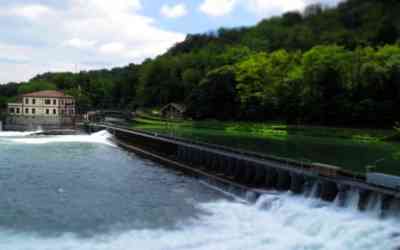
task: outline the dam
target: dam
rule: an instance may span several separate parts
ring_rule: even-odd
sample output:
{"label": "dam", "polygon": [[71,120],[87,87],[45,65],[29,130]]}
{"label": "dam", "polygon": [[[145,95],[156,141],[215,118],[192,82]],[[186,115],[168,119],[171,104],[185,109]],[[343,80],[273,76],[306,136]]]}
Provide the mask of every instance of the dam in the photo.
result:
{"label": "dam", "polygon": [[314,186],[318,197],[326,201],[333,201],[338,198],[342,203],[349,192],[357,192],[360,198],[358,205],[360,210],[365,209],[369,201],[378,199],[383,213],[390,209],[398,210],[400,193],[396,185],[386,186],[383,181],[381,186],[370,180],[375,174],[367,174],[367,176],[361,176],[334,166],[317,163],[306,164],[288,159],[256,154],[252,152],[247,152],[212,144],[199,143],[172,137],[117,127],[110,125],[92,124],[85,128],[90,131],[102,129],[106,129],[114,134],[121,146],[135,151],[195,174],[210,177],[218,182],[237,187],[243,190],[251,190],[258,195],[264,190],[273,189],[284,191],[290,190],[295,193],[303,193],[309,186]]}
{"label": "dam", "polygon": [[300,249],[321,250],[347,249],[358,250],[396,250],[400,245],[400,227],[399,214],[395,210],[382,216],[382,200],[377,197],[368,199],[363,210],[359,210],[360,192],[349,189],[344,197],[337,195],[331,203],[321,199],[321,191],[318,182],[311,185],[303,184],[301,193],[275,188],[255,196],[258,190],[257,185],[245,191],[239,187],[248,185],[229,186],[229,182],[218,182],[204,175],[185,175],[180,167],[168,168],[159,160],[122,148],[112,133],[103,130],[89,135],[34,136],[29,132],[0,132],[0,249],[112,249],[121,250],[131,246],[141,249],[160,250],[171,249],[271,249],[294,250]]}

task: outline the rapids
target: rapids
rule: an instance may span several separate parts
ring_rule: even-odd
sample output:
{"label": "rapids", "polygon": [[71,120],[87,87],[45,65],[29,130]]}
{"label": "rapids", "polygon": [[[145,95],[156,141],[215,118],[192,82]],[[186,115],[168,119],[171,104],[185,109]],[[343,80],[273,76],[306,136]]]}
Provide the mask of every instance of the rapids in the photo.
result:
{"label": "rapids", "polygon": [[206,182],[178,175],[156,163],[141,158],[117,147],[110,141],[111,135],[104,131],[92,135],[66,136],[33,136],[29,134],[0,132],[0,250],[67,250],[71,249],[92,250],[121,250],[134,249],[157,250],[262,250],[394,250],[400,248],[400,222],[398,213],[387,214],[383,217],[380,209],[381,197],[371,197],[366,211],[358,211],[358,192],[349,191],[344,202],[338,198],[332,203],[327,203],[315,198],[315,186],[301,195],[294,195],[289,192],[264,194],[253,203],[246,201],[246,195],[238,197]]}

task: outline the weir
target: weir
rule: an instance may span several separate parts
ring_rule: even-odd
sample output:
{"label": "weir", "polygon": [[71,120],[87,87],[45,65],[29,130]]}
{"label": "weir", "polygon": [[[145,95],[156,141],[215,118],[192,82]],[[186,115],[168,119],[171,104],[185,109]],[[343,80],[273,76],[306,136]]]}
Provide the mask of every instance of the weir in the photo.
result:
{"label": "weir", "polygon": [[335,167],[321,164],[305,164],[290,160],[280,158],[258,155],[247,152],[242,152],[221,146],[190,142],[185,140],[106,125],[98,124],[86,124],[85,129],[89,132],[93,132],[106,129],[115,136],[119,145],[174,167],[188,174],[206,177],[222,185],[231,186],[241,192],[250,191],[258,196],[269,190],[290,191],[296,194],[304,193],[308,196],[316,197],[329,202],[335,202],[338,206],[356,207],[361,210],[379,210],[380,215],[390,214],[399,210],[400,198],[400,193],[396,190],[367,183],[366,179]]}

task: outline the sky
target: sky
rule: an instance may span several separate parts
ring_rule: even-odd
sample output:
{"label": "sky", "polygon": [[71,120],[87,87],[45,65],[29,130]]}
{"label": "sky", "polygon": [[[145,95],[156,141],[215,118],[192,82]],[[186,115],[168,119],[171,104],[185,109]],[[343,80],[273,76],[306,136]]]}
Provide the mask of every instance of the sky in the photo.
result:
{"label": "sky", "polygon": [[309,4],[319,2],[332,6],[340,0],[11,0],[0,0],[0,83],[27,81],[35,75],[46,72],[53,72],[76,71],[124,66],[130,63],[140,63],[147,58],[151,58],[163,53],[176,43],[184,40],[187,34],[202,33],[215,30],[221,27],[253,26],[262,19],[293,10],[301,10]]}

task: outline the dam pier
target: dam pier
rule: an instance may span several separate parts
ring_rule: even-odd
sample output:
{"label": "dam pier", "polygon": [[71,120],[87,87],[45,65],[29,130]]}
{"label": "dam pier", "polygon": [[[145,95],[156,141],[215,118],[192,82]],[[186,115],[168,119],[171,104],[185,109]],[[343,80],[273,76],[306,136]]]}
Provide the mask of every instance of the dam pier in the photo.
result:
{"label": "dam pier", "polygon": [[233,188],[239,192],[250,192],[258,197],[269,190],[290,191],[296,194],[303,194],[316,197],[329,202],[334,202],[338,205],[344,205],[353,196],[353,201],[359,210],[375,209],[379,210],[382,216],[391,211],[400,211],[400,194],[399,190],[368,183],[365,176],[355,175],[350,172],[337,167],[316,163],[305,163],[278,157],[261,155],[251,152],[246,152],[222,146],[195,142],[172,137],[101,124],[85,124],[84,129],[88,132],[95,132],[105,129],[115,136],[118,145],[168,165],[188,174],[206,178],[219,184],[228,187]]}

